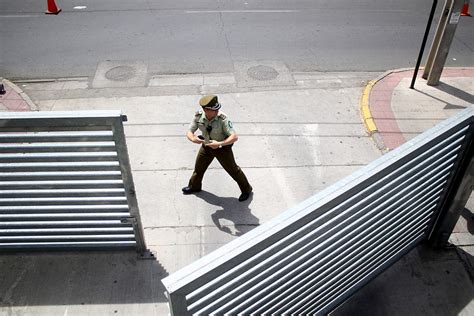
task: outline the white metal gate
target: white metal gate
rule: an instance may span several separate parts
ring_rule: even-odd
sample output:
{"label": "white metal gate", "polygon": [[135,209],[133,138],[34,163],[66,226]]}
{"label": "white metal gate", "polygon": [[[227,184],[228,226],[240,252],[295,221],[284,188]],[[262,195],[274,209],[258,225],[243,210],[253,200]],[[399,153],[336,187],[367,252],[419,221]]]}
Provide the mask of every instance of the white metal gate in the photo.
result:
{"label": "white metal gate", "polygon": [[472,166],[474,108],[469,108],[380,158],[366,167],[259,227],[162,280],[166,288],[173,315],[221,315],[225,314],[258,315],[295,315],[326,314],[365,284],[433,233],[433,228],[443,221],[443,215],[460,181]]}
{"label": "white metal gate", "polygon": [[85,112],[0,112],[0,251],[12,250],[77,249],[135,249],[142,254],[145,250],[145,246],[123,128],[122,120],[127,118],[118,111],[89,111]]}

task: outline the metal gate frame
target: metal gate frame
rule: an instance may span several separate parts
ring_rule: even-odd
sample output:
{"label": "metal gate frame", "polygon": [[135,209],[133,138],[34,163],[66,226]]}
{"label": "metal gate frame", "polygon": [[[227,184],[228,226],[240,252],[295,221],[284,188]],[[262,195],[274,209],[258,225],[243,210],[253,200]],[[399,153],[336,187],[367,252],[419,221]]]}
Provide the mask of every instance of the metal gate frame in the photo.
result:
{"label": "metal gate frame", "polygon": [[[128,118],[119,111],[73,111],[69,112],[0,112],[0,251],[50,250],[113,249],[135,249],[142,257],[149,256],[146,247],[124,132],[123,123]],[[133,235],[132,239],[122,232],[130,229]],[[112,215],[120,208],[120,215]],[[117,200],[122,201],[123,205],[117,205]]]}
{"label": "metal gate frame", "polygon": [[407,253],[420,242],[428,239],[441,246],[447,239],[446,234],[458,218],[451,201],[456,200],[459,206],[472,187],[472,160],[474,108],[470,107],[411,140],[325,190],[162,280],[166,289],[172,315],[209,314],[326,314],[342,303],[350,296]]}

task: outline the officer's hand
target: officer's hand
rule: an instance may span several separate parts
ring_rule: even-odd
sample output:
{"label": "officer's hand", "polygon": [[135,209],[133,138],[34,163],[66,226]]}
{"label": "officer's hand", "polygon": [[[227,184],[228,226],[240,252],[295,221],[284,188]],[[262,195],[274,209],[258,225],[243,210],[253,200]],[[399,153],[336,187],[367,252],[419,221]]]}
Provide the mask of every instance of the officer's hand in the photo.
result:
{"label": "officer's hand", "polygon": [[214,141],[215,140],[210,140],[210,142],[208,144],[204,145],[213,148],[211,149],[216,149],[220,147],[220,142]]}
{"label": "officer's hand", "polygon": [[194,137],[192,141],[194,142],[192,143],[201,144],[204,142],[204,141],[205,140],[198,137]]}

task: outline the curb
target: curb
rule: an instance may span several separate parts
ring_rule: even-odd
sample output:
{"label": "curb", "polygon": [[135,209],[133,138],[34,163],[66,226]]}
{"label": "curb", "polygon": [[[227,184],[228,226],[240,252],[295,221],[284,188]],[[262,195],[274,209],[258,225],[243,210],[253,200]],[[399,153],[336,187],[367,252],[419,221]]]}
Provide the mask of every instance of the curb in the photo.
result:
{"label": "curb", "polygon": [[382,137],[378,131],[377,127],[371,113],[370,108],[369,100],[371,91],[375,84],[382,79],[392,73],[392,71],[388,71],[375,79],[368,82],[365,88],[361,97],[359,106],[363,122],[366,129],[368,133],[369,137],[371,137],[375,144],[377,148],[383,153],[389,152],[389,150],[383,141]]}
{"label": "curb", "polygon": [[364,89],[360,102],[360,112],[361,110],[362,119],[367,130],[369,134],[369,136],[371,136],[378,131],[372,116],[369,105],[369,98],[371,90],[378,80],[370,80]]}
{"label": "curb", "polygon": [[361,97],[359,106],[363,122],[369,135],[373,140],[375,142],[376,146],[382,153],[386,153],[390,150],[385,144],[378,130],[370,110],[370,94],[374,86],[381,80],[393,73],[397,73],[407,71],[411,71],[415,68],[400,68],[387,71],[375,79],[368,82],[365,88]]}
{"label": "curb", "polygon": [[6,84],[13,90],[20,95],[25,102],[26,102],[29,107],[31,111],[39,111],[38,107],[36,105],[24,91],[15,84],[10,81],[9,80],[4,78],[3,81]]}

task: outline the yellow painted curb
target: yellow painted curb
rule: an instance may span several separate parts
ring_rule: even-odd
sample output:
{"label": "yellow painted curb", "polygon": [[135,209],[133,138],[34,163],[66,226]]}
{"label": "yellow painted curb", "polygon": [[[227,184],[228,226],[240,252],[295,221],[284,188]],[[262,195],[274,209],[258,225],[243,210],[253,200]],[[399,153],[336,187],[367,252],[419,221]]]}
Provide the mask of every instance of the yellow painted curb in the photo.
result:
{"label": "yellow painted curb", "polygon": [[371,80],[373,81],[369,81],[365,88],[360,101],[360,109],[362,116],[363,121],[369,134],[372,135],[373,133],[377,132],[377,128],[373,119],[369,106],[369,98],[371,90],[374,85],[377,81],[378,80]]}

